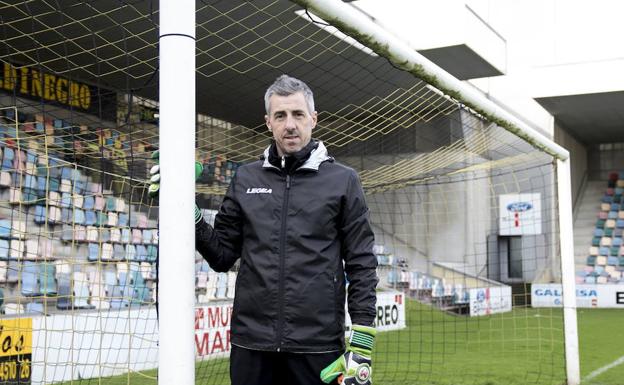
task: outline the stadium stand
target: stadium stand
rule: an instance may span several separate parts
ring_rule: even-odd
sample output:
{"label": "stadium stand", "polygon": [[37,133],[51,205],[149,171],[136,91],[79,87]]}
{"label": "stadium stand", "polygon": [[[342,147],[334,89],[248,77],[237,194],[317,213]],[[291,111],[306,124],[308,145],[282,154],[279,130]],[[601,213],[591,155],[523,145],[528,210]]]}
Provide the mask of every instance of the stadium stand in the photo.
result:
{"label": "stadium stand", "polygon": [[607,188],[601,199],[601,203],[594,229],[591,244],[585,263],[581,268],[577,269],[576,282],[580,284],[593,284],[624,283],[624,248],[622,238],[624,227],[624,172],[611,172],[607,181]]}
{"label": "stadium stand", "polygon": [[[40,313],[54,311],[121,308],[153,304],[156,297],[155,289],[158,235],[156,219],[141,211],[120,192],[105,188],[99,178],[67,156],[62,150],[72,146],[72,155],[79,146],[80,136],[65,137],[64,131],[76,128],[74,124],[61,119],[45,119],[42,114],[16,113],[14,109],[3,110],[0,119],[0,281],[5,283],[0,311],[5,314]],[[216,274],[204,262],[198,265],[197,295],[200,302],[233,299],[236,272]],[[199,155],[205,170],[201,177],[204,182],[229,183],[239,165],[220,154],[205,153]],[[78,132],[96,131],[100,145],[114,147],[121,135],[113,129],[93,128],[80,126]],[[23,124],[2,124],[2,122],[22,122]],[[140,150],[146,151],[143,143]],[[212,212],[207,218],[215,217]]]}

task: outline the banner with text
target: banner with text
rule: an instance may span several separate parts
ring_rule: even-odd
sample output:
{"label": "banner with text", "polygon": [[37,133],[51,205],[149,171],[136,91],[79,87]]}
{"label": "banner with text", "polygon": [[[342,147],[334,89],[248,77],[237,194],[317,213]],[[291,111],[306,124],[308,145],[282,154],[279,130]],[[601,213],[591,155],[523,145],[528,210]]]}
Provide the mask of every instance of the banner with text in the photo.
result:
{"label": "banner with text", "polygon": [[[597,308],[624,308],[624,285],[604,284],[605,285],[576,284],[576,303],[577,307],[588,308],[596,307]],[[563,293],[561,284],[533,284],[531,291],[531,302],[533,307],[562,307],[563,301]]]}

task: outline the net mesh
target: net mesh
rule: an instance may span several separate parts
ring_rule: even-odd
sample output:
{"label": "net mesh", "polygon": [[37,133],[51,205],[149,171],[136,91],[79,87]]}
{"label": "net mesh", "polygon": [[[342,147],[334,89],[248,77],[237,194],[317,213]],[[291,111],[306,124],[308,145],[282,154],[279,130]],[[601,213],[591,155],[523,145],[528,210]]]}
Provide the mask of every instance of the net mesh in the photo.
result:
{"label": "net mesh", "polygon": [[[271,138],[264,124],[263,94],[267,86],[283,72],[302,79],[313,88],[319,119],[312,136],[324,142],[336,160],[358,170],[365,191],[375,234],[380,280],[376,323],[379,331],[375,349],[373,381],[384,384],[558,384],[565,380],[561,311],[530,306],[529,286],[534,282],[559,282],[556,185],[553,158],[467,108],[462,103],[393,64],[379,48],[359,36],[350,36],[289,1],[201,0],[196,6],[197,159],[205,165],[197,187],[197,202],[210,220],[238,166],[259,157]],[[31,342],[29,351],[13,352],[9,359],[34,383],[118,381],[137,384],[156,383],[158,359],[157,284],[157,205],[145,195],[145,182],[152,152],[158,148],[158,9],[156,1],[105,1],[93,2],[23,1],[0,4],[2,44],[0,98],[2,167],[0,171],[0,283],[3,301],[2,326]],[[229,325],[236,272],[215,273],[198,257],[196,267],[196,378],[201,384],[229,384]],[[528,202],[540,215],[536,218],[521,210],[504,211],[513,203]],[[13,319],[30,320],[31,324],[15,323]]]}

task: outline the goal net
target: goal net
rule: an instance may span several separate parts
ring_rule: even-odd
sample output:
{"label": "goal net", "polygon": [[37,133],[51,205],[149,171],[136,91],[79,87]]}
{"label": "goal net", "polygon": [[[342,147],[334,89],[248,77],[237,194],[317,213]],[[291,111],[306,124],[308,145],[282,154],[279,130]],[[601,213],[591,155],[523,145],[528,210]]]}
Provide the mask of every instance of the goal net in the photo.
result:
{"label": "goal net", "polygon": [[[379,279],[376,324],[379,331],[373,357],[373,381],[378,384],[562,384],[566,379],[563,312],[559,308],[531,307],[531,287],[537,284],[562,283],[556,154],[496,116],[484,112],[420,68],[398,60],[387,47],[338,19],[325,20],[293,1],[204,0],[196,4],[196,54],[197,102],[196,159],[205,166],[196,186],[197,202],[210,222],[237,167],[258,158],[271,139],[264,123],[263,91],[283,72],[303,80],[313,89],[319,118],[312,137],[323,141],[337,161],[357,170],[365,191],[375,238]],[[145,183],[158,142],[158,2],[146,1],[88,2],[13,2],[0,5],[2,49],[0,55],[0,287],[3,299],[0,325],[17,343],[0,354],[1,374],[13,381],[102,383],[112,377],[126,384],[157,384],[159,331],[158,314],[168,310],[158,306],[158,258],[172,257],[158,254],[158,202],[147,198]],[[230,323],[237,270],[217,274],[197,255],[195,323],[196,383],[229,384]]]}

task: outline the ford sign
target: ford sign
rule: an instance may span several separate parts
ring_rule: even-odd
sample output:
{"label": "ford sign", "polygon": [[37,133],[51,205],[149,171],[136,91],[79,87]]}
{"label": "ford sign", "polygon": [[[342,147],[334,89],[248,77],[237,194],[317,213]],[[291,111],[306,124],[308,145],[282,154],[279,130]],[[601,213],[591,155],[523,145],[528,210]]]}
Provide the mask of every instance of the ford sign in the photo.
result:
{"label": "ford sign", "polygon": [[507,205],[507,210],[513,212],[522,212],[527,211],[533,208],[532,204],[528,202],[514,202]]}

